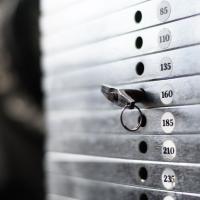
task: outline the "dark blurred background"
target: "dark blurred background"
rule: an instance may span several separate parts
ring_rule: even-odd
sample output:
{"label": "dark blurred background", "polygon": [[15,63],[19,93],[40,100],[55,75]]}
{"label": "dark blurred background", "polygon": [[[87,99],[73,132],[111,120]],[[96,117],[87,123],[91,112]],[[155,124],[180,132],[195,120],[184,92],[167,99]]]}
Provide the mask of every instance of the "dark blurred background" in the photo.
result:
{"label": "dark blurred background", "polygon": [[43,116],[43,96],[41,86],[40,50],[39,45],[39,0],[0,0],[0,200],[15,199],[37,200],[44,199],[45,190],[44,185],[43,160],[44,129]]}

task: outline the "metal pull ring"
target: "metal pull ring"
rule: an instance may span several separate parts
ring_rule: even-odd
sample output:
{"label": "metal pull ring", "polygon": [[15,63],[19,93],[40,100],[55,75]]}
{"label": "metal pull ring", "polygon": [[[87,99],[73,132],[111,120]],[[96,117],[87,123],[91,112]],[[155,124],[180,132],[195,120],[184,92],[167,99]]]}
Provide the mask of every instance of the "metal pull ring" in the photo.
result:
{"label": "metal pull ring", "polygon": [[139,117],[138,124],[133,128],[129,128],[126,124],[125,126],[124,119],[124,114],[127,109],[130,109],[130,105],[126,105],[123,109],[120,116],[121,125],[127,130],[133,132],[137,131],[138,130],[139,130],[142,125],[143,121],[143,114],[138,106],[134,105],[134,108],[130,110],[133,110],[135,108],[137,109],[140,115]]}
{"label": "metal pull ring", "polygon": [[[144,115],[142,113],[139,107],[134,104],[137,102],[139,102],[143,100],[145,96],[145,94],[144,90],[140,90],[124,89],[118,89],[110,87],[103,85],[101,88],[101,90],[105,97],[114,104],[118,106],[123,108],[123,109],[120,116],[120,121],[122,126],[127,130],[133,132],[139,130],[140,127],[142,126],[143,120]],[[139,117],[138,124],[133,128],[129,128],[124,122],[124,114],[126,110],[130,109],[132,110],[136,108],[137,109],[140,115]]]}

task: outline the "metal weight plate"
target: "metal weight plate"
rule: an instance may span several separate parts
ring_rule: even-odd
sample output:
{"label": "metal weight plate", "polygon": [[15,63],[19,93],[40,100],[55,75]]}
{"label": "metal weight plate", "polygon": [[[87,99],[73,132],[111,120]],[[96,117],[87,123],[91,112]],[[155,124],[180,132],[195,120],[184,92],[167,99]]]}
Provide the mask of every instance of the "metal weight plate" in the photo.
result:
{"label": "metal weight plate", "polygon": [[[150,188],[142,188],[134,186],[131,186],[116,184],[107,183],[103,182],[104,183],[84,179],[76,178],[69,177],[62,174],[47,174],[50,178],[49,185],[49,191],[55,194],[59,194],[63,197],[69,196],[74,199],[93,200],[95,199],[100,200],[104,199],[107,200],[114,199],[119,200],[123,199],[124,200],[142,200],[146,197],[149,200],[198,200],[200,195],[194,194],[189,194],[169,191],[163,190],[157,190]],[[51,200],[58,200],[54,197],[58,197],[58,195],[51,195]]]}
{"label": "metal weight plate", "polygon": [[146,187],[159,190],[164,190],[191,193],[200,193],[200,184],[199,180],[200,172],[200,164],[178,163],[172,163],[149,161],[127,160],[123,159],[99,157],[94,156],[78,155],[63,153],[49,153],[47,156],[47,160],[48,164],[47,169],[48,172],[70,176],[97,181],[106,182],[131,186]]}
{"label": "metal weight plate", "polygon": [[[199,116],[200,110],[200,95],[199,91],[200,73],[199,53],[200,49],[200,27],[200,2],[196,1],[177,0],[122,0],[81,0],[59,0],[55,3],[51,0],[42,0],[41,32],[42,62],[44,75],[43,80],[43,87],[45,95],[46,125],[48,133],[47,137],[45,166],[47,178],[47,199],[52,200],[113,200],[196,200],[200,198],[200,158],[199,154],[200,138]],[[100,86],[107,84],[117,89],[132,89],[136,90],[145,89],[147,99],[136,104],[141,110],[145,117],[146,121],[136,132],[130,132],[124,129],[120,123],[121,108],[107,102],[100,90]],[[140,120],[138,111],[134,110],[126,110],[123,122],[130,127],[134,127]]]}
{"label": "metal weight plate", "polygon": [[[193,17],[152,28],[143,30],[139,32],[135,32],[103,41],[70,51],[63,51],[59,53],[52,55],[45,55],[43,58],[43,69],[46,71],[50,71],[55,69],[64,71],[65,70],[72,71],[76,69],[80,68],[98,65],[129,58],[163,51],[164,50],[171,50],[177,48],[189,46],[198,44],[200,42],[199,27],[195,25],[200,23],[200,16]],[[188,31],[181,35],[181,31],[186,29],[193,30],[192,32]],[[148,38],[151,37],[151,40]]]}
{"label": "metal weight plate", "polygon": [[198,151],[200,144],[200,137],[198,134],[178,135],[162,136],[164,135],[156,136],[128,135],[115,135],[105,134],[97,135],[99,134],[76,133],[70,134],[66,132],[62,133],[56,132],[58,134],[50,134],[51,139],[47,146],[47,152],[57,152],[64,153],[88,155],[102,157],[119,158],[135,160],[157,161],[168,162],[196,163],[200,163],[200,156]]}
{"label": "metal weight plate", "polygon": [[72,50],[72,48],[77,48],[81,46],[89,44],[94,43],[113,37],[154,26],[157,26],[163,23],[170,22],[181,19],[186,17],[190,17],[196,15],[200,13],[200,2],[195,0],[179,0],[179,3],[175,0],[155,0],[141,3],[129,8],[118,11],[120,12],[115,12],[98,19],[85,23],[79,25],[69,29],[70,28],[66,26],[62,26],[62,30],[57,31],[56,33],[52,34],[52,32],[46,32],[42,45],[44,54],[52,54],[57,53],[61,51]]}
{"label": "metal weight plate", "polygon": [[[153,109],[141,110],[146,117],[147,121],[146,126],[141,128],[135,133],[131,133],[125,130],[121,125],[119,119],[120,114],[122,110],[98,111],[71,111],[65,112],[64,110],[61,112],[49,112],[47,116],[47,125],[49,132],[53,134],[65,132],[80,132],[94,134],[99,134],[103,133],[112,134],[130,134],[128,135],[137,134],[152,135],[175,134],[199,134],[200,129],[199,124],[200,119],[199,115],[200,111],[200,105],[192,105],[190,106],[184,106],[164,108],[157,108]],[[138,122],[138,115],[135,111],[131,111],[127,116],[126,121],[128,124],[133,125]],[[168,127],[164,124],[168,121],[173,123],[170,123]],[[170,128],[170,133],[169,131],[167,128]],[[170,118],[172,114],[173,118]]]}
{"label": "metal weight plate", "polygon": [[[101,1],[95,0],[83,0],[85,1],[80,1],[80,3],[75,4],[65,9],[59,9],[56,14],[48,16],[45,15],[45,11],[43,11],[44,15],[41,19],[41,29],[44,34],[46,33],[50,33],[50,34],[54,33],[59,30],[63,27],[67,27],[69,28],[82,23],[99,18],[100,18],[112,12],[115,12],[134,5],[146,1],[144,0],[122,0],[124,1],[118,0],[108,0],[110,1],[102,0]],[[44,8],[48,2],[43,5]]]}
{"label": "metal weight plate", "polygon": [[195,46],[184,48],[174,50],[140,57],[121,61],[98,66],[89,68],[85,67],[85,68],[81,70],[77,70],[73,72],[64,71],[63,73],[59,73],[55,70],[53,74],[48,71],[44,78],[43,82],[43,86],[49,96],[53,92],[63,92],[63,90],[73,90],[99,87],[102,83],[107,84],[116,85],[132,83],[150,80],[178,77],[179,76],[186,76],[200,74],[200,61],[198,58],[200,49],[199,45]]}
{"label": "metal weight plate", "polygon": [[[143,108],[149,108],[160,107],[185,105],[200,104],[200,92],[198,82],[200,82],[200,75],[196,76],[191,76],[165,80],[148,82],[137,83],[126,85],[120,86],[116,86],[116,88],[129,89],[142,89],[145,91],[146,95],[143,102],[136,104]],[[63,94],[63,91],[67,91],[69,86],[64,87],[62,90],[55,90],[57,89],[50,90],[49,94],[54,94],[49,96],[46,102],[47,107],[49,111],[53,111],[66,110],[102,110],[119,109],[113,105],[107,101],[101,92],[100,87],[97,87],[97,89],[92,89],[88,88],[84,90],[78,89],[74,91],[69,89],[68,92]],[[183,88],[183,82],[186,82],[185,86]]]}

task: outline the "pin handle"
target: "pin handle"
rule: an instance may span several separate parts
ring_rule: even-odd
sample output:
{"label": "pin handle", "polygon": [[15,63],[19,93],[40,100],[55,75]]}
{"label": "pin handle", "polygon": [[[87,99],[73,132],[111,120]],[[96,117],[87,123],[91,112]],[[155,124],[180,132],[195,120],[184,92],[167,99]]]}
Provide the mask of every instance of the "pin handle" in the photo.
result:
{"label": "pin handle", "polygon": [[137,89],[119,89],[105,85],[102,85],[101,88],[101,90],[105,97],[114,104],[118,106],[123,108],[127,105],[132,105],[134,103],[140,102],[144,99],[145,95],[145,94],[144,90],[140,89],[136,90]]}
{"label": "pin handle", "polygon": [[120,116],[120,121],[122,126],[127,130],[131,132],[135,132],[135,131],[139,130],[142,125],[143,121],[143,114],[138,106],[135,105],[134,108],[136,108],[138,111],[140,116],[139,117],[138,124],[133,128],[129,128],[126,124],[125,126],[124,119],[124,114],[127,109],[130,109],[129,105],[126,105],[123,109]]}
{"label": "pin handle", "polygon": [[[145,97],[145,93],[144,90],[140,89],[139,90],[125,89],[119,89],[103,85],[101,88],[101,90],[105,97],[114,104],[118,106],[123,108],[123,109],[120,116],[120,121],[123,127],[127,130],[132,132],[136,131],[142,126],[143,120],[143,115],[139,107],[135,105],[137,102],[141,102],[144,98]],[[139,117],[138,124],[133,128],[129,128],[124,122],[124,114],[126,110],[130,109],[132,110],[136,108],[137,109],[140,115]]]}

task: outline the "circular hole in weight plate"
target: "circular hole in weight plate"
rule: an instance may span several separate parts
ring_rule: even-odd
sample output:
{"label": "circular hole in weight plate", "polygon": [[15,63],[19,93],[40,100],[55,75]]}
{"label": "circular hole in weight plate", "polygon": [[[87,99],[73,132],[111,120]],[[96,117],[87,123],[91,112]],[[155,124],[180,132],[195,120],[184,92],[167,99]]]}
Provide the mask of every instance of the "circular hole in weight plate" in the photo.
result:
{"label": "circular hole in weight plate", "polygon": [[143,168],[140,168],[139,172],[139,176],[141,180],[141,182],[145,182],[146,181],[148,177],[148,173],[146,168],[145,167],[141,167]]}
{"label": "circular hole in weight plate", "polygon": [[135,45],[137,49],[141,49],[143,45],[143,41],[142,37],[139,36],[139,38],[138,36],[135,42]]}
{"label": "circular hole in weight plate", "polygon": [[137,75],[141,76],[144,72],[144,64],[141,62],[139,62],[136,66],[136,71]]}
{"label": "circular hole in weight plate", "polygon": [[145,194],[141,194],[140,196],[140,200],[148,200],[148,196]]}
{"label": "circular hole in weight plate", "polygon": [[140,23],[142,20],[142,12],[141,11],[137,11],[135,14],[135,21],[136,23]]}
{"label": "circular hole in weight plate", "polygon": [[139,151],[144,154],[147,152],[148,148],[148,146],[146,142],[145,141],[141,141],[143,142],[140,142],[139,147]]}

